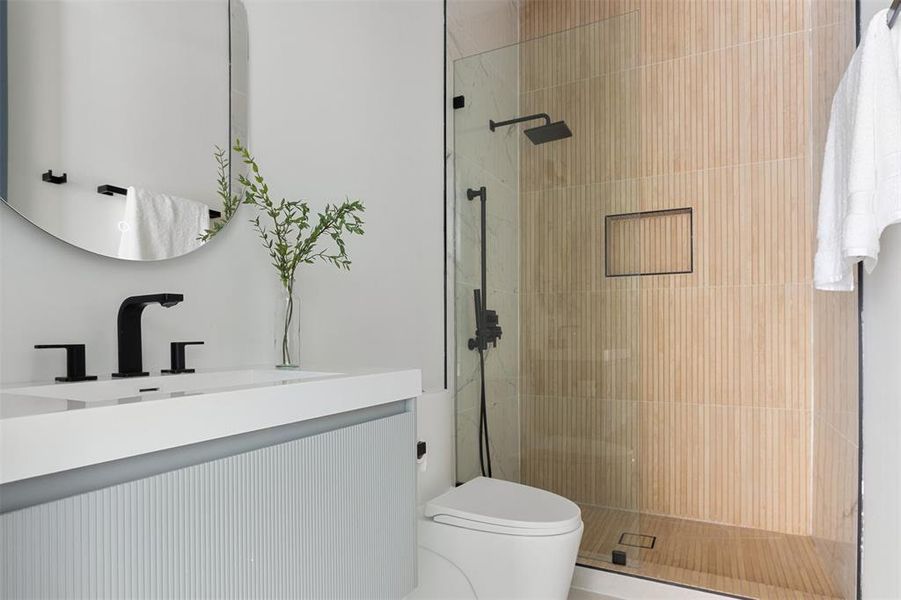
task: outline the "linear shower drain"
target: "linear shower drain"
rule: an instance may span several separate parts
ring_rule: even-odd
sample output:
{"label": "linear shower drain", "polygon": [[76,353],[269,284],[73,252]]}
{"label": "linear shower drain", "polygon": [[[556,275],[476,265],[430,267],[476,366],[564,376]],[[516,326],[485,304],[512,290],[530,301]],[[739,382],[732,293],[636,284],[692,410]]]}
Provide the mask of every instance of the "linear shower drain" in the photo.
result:
{"label": "linear shower drain", "polygon": [[656,542],[656,536],[634,533],[625,532],[621,534],[618,544],[622,545],[648,549],[653,549]]}

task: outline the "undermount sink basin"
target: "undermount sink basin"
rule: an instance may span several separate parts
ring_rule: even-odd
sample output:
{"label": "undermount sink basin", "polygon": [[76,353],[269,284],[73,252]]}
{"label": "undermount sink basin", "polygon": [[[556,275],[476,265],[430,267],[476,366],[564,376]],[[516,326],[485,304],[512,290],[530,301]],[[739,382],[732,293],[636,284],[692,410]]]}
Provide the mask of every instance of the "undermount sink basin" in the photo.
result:
{"label": "undermount sink basin", "polygon": [[212,390],[247,386],[287,384],[301,380],[337,375],[336,373],[294,370],[290,369],[255,369],[156,376],[31,386],[3,389],[4,393],[22,396],[28,396],[88,403],[110,402],[139,397],[170,397],[174,395],[187,395]]}

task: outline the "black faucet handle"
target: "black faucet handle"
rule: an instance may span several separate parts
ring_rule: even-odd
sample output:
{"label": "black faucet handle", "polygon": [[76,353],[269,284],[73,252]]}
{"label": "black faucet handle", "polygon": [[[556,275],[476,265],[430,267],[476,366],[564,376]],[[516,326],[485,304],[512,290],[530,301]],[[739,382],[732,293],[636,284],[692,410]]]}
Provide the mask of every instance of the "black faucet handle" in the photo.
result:
{"label": "black faucet handle", "polygon": [[55,380],[61,382],[68,382],[89,381],[96,380],[98,376],[86,375],[85,344],[40,344],[33,347],[36,349],[65,349],[67,356],[67,373],[65,377],[56,377]]}
{"label": "black faucet handle", "polygon": [[171,374],[192,373],[196,370],[186,368],[185,348],[189,345],[203,345],[204,341],[180,341],[178,342],[171,342],[170,347],[170,369],[160,371],[165,374]]}

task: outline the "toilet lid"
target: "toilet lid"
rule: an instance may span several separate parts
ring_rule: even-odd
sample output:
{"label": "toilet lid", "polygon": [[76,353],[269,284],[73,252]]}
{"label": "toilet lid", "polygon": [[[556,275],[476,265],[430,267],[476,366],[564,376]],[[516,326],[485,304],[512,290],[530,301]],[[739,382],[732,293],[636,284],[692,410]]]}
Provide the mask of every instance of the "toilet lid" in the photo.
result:
{"label": "toilet lid", "polygon": [[547,491],[507,481],[478,477],[430,501],[425,508],[425,516],[446,524],[493,532],[523,535],[557,535],[577,530],[581,523],[581,510],[572,501]]}

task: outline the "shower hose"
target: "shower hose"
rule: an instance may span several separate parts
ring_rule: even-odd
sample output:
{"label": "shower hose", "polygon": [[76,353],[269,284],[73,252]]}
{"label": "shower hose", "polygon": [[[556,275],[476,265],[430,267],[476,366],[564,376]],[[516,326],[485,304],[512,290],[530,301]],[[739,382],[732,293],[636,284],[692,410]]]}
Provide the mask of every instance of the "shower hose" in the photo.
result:
{"label": "shower hose", "polygon": [[488,421],[487,412],[486,388],[485,373],[485,351],[480,343],[478,349],[479,355],[481,387],[480,398],[479,437],[479,457],[481,472],[482,476],[492,477],[492,468],[490,451]]}

